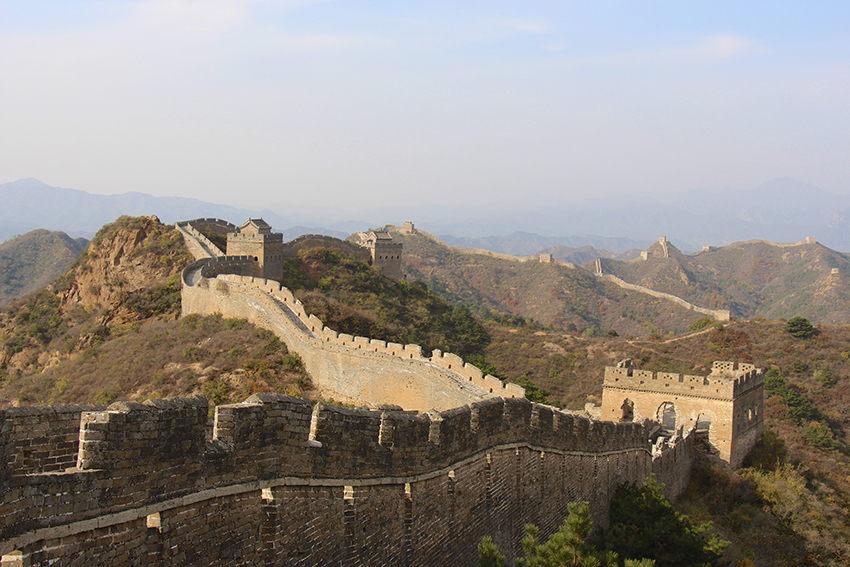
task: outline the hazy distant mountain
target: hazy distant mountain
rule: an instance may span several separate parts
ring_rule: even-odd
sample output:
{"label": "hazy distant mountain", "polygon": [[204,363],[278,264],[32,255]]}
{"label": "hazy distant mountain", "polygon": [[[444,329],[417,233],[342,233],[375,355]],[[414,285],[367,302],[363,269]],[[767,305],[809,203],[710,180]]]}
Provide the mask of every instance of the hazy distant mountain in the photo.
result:
{"label": "hazy distant mountain", "polygon": [[[749,190],[740,191],[718,190],[693,190],[668,198],[629,194],[558,204],[527,211],[476,208],[467,210],[457,207],[448,212],[434,208],[391,209],[394,218],[410,219],[430,233],[470,238],[469,245],[501,252],[509,248],[500,240],[511,239],[518,231],[553,237],[567,237],[573,235],[603,235],[641,242],[653,242],[662,234],[676,242],[684,252],[696,252],[706,245],[720,246],[743,240],[762,239],[780,242],[797,242],[810,235],[833,249],[850,251],[850,195],[837,194],[788,178],[778,178]],[[564,244],[573,247],[588,245],[616,252],[623,249],[611,244],[595,242],[594,237],[586,236],[587,241]],[[463,240],[440,236],[447,242],[463,247]],[[373,217],[378,213],[377,209],[368,213]]]}
{"label": "hazy distant mountain", "polygon": [[27,294],[46,285],[64,273],[76,259],[89,241],[81,238],[73,239],[63,232],[55,232],[39,229],[0,244],[0,305],[7,303],[13,299]]}
{"label": "hazy distant mountain", "polygon": [[[489,250],[494,252],[520,256],[528,255],[542,251],[553,253],[558,252],[557,259],[568,260],[563,250],[555,251],[548,249],[554,247],[576,249],[584,247],[591,247],[612,250],[616,253],[621,253],[634,248],[646,248],[652,241],[637,241],[625,238],[620,238],[597,236],[542,236],[538,234],[516,231],[506,236],[491,236],[476,238],[442,235],[438,237],[445,242],[454,246]],[[602,251],[601,257],[611,257],[611,252]]]}
{"label": "hazy distant mountain", "polygon": [[522,230],[524,226],[533,226],[538,233],[561,235],[567,226],[571,234],[600,234],[652,241],[662,234],[677,242],[684,251],[693,252],[705,245],[719,246],[750,239],[761,239],[780,242],[798,242],[811,235],[833,249],[850,251],[850,196],[837,194],[788,178],[778,178],[751,190],[741,191],[700,190],[683,193],[674,200],[664,201],[643,196],[602,198],[575,204],[549,207],[524,215],[521,223],[514,221],[508,230]]}
{"label": "hazy distant mountain", "polygon": [[[209,203],[200,200],[177,197],[157,197],[142,193],[127,193],[119,195],[97,195],[78,190],[52,187],[36,179],[28,178],[0,185],[0,203],[4,204],[0,212],[0,241],[36,228],[41,228],[91,236],[102,226],[122,215],[141,216],[154,214],[165,224],[201,217],[217,217],[239,224],[248,218],[262,217],[276,229],[283,231],[292,226],[294,222],[268,209],[257,211]],[[307,232],[335,235],[346,234],[332,229],[299,227]]]}
{"label": "hazy distant mountain", "polygon": [[695,190],[665,200],[638,195],[625,195],[551,205],[535,210],[498,209],[496,204],[446,208],[442,205],[384,207],[359,210],[324,210],[321,217],[293,212],[293,218],[281,216],[270,210],[255,211],[178,197],[155,197],[140,193],[104,196],[70,189],[54,188],[31,178],[0,185],[0,240],[36,227],[92,235],[100,226],[122,215],[156,215],[165,222],[208,216],[239,222],[250,217],[263,216],[276,230],[288,233],[293,225],[307,226],[306,231],[337,235],[410,219],[423,229],[442,238],[456,246],[483,248],[509,254],[530,254],[552,246],[593,247],[619,253],[657,239],[662,234],[675,241],[684,252],[695,252],[705,245],[721,246],[737,241],[760,239],[782,242],[797,242],[810,235],[831,248],[850,251],[850,196],[837,194],[788,178],[779,178],[747,191]]}

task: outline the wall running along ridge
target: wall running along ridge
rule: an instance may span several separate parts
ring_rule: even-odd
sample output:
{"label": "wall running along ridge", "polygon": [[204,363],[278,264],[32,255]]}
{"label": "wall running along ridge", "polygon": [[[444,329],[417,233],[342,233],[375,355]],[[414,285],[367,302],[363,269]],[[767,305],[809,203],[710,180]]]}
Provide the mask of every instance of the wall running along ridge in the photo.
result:
{"label": "wall running along ridge", "polygon": [[184,316],[190,314],[208,315],[218,313],[226,317],[244,318],[256,325],[274,332],[289,348],[300,355],[314,384],[323,396],[347,403],[372,405],[391,404],[414,410],[447,409],[492,396],[524,397],[524,389],[488,375],[456,355],[435,350],[430,357],[423,355],[420,345],[404,345],[339,333],[327,327],[315,316],[307,314],[302,305],[286,287],[282,287],[279,282],[232,273],[249,274],[250,257],[225,257],[212,260],[198,260],[183,270],[182,311]]}
{"label": "wall running along ridge", "polygon": [[[48,427],[35,429],[30,438],[35,445],[51,445],[54,456],[77,465],[58,471],[46,460],[36,467],[17,457],[24,448],[7,433],[22,423],[25,412],[0,411],[0,491],[0,556],[23,565],[267,565],[476,566],[476,543],[488,534],[512,557],[520,552],[525,523],[536,523],[545,537],[558,529],[569,502],[589,500],[595,521],[605,523],[612,493],[621,482],[639,482],[654,472],[671,498],[682,490],[690,472],[693,436],[678,438],[670,445],[651,447],[646,424],[597,422],[520,398],[491,398],[442,412],[414,413],[384,409],[378,411],[345,409],[276,394],[255,394],[242,403],[216,407],[212,431],[208,431],[208,402],[203,396],[116,403],[105,410],[66,408],[46,412]],[[79,446],[75,452],[49,434],[54,428],[64,431],[79,418]]]}
{"label": "wall running along ridge", "polygon": [[526,256],[518,256],[490,251],[485,249],[460,247],[448,244],[440,239],[436,236],[420,229],[416,229],[416,233],[420,234],[444,247],[456,252],[464,254],[472,254],[486,256],[499,259],[517,262],[531,262],[535,263],[544,262],[568,267],[574,269],[580,269],[575,264],[567,261],[550,258],[542,260],[539,253]]}
{"label": "wall running along ridge", "polygon": [[72,406],[0,410],[0,551],[4,565],[63,566],[88,565],[263,565],[476,566],[479,538],[489,534],[512,560],[521,552],[525,524],[535,522],[544,538],[558,530],[570,502],[588,501],[595,521],[605,526],[612,493],[621,483],[638,483],[654,473],[671,499],[681,493],[688,482],[694,446],[693,434],[649,443],[651,422],[603,423],[517,397],[494,396],[486,386],[502,387],[454,355],[436,352],[427,360],[416,345],[399,345],[339,334],[307,315],[289,291],[274,282],[224,272],[246,270],[253,264],[249,257],[224,257],[193,262],[183,272],[184,308],[243,316],[276,332],[302,356],[315,377],[357,399],[384,396],[382,379],[399,391],[408,378],[413,398],[447,403],[453,395],[467,400],[452,408],[418,413],[387,406],[377,410],[346,409],[276,394],[257,394],[240,403],[215,407],[212,428],[208,426],[209,404],[204,396],[115,403],[107,408]]}
{"label": "wall running along ridge", "polygon": [[221,257],[225,255],[221,250],[197,229],[189,223],[184,224],[179,224],[175,225],[176,229],[180,232],[189,251],[196,259]]}
{"label": "wall running along ridge", "polygon": [[[604,274],[598,273],[596,274],[599,279],[611,282],[625,289],[642,293],[655,297],[673,302],[687,309],[713,317],[716,321],[727,322],[731,320],[731,312],[728,310],[716,310],[700,307],[690,303],[685,300],[674,295],[658,291],[642,286],[626,282],[618,277],[610,274]],[[597,271],[602,265],[598,263]]]}

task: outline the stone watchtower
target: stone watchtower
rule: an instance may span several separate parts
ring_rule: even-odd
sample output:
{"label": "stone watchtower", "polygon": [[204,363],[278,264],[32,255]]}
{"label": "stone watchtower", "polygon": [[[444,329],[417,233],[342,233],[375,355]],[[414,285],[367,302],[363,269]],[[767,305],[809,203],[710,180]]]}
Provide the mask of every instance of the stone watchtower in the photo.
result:
{"label": "stone watchtower", "polygon": [[402,256],[403,244],[399,242],[394,242],[391,235],[386,230],[373,230],[366,232],[361,232],[357,234],[357,241],[361,245],[369,249],[371,254],[371,264],[379,268],[385,276],[395,280],[399,280],[404,278],[402,270]]}
{"label": "stone watchtower", "polygon": [[237,228],[237,232],[228,233],[226,255],[231,256],[247,255],[253,257],[255,261],[254,276],[279,281],[282,277],[283,242],[281,234],[275,234],[271,232],[271,226],[262,219],[250,219]]}
{"label": "stone watchtower", "polygon": [[714,362],[711,373],[705,377],[639,370],[631,367],[630,361],[623,361],[616,367],[605,368],[602,404],[600,419],[608,421],[629,421],[648,418],[659,422],[664,430],[671,431],[681,428],[688,430],[694,427],[708,433],[709,441],[721,458],[734,468],[738,468],[749,451],[762,435],[764,426],[764,403],[762,370],[748,364],[729,362]]}

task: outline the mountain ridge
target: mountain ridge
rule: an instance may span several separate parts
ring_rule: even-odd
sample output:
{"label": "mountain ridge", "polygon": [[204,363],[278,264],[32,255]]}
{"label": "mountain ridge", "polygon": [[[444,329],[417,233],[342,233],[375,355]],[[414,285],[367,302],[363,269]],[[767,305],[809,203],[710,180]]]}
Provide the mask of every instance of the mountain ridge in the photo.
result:
{"label": "mountain ridge", "polygon": [[[312,216],[294,211],[289,215],[279,215],[272,207],[258,211],[178,197],[155,197],[142,193],[126,193],[122,195],[95,195],[78,190],[54,188],[31,178],[0,185],[0,197],[6,206],[0,216],[0,240],[36,227],[75,233],[80,230],[92,234],[103,224],[123,214],[135,215],[156,214],[166,222],[202,216],[236,219],[262,216],[278,229],[296,225],[320,227],[309,231],[331,235],[362,230],[377,223],[356,219],[411,219],[434,234],[451,235],[457,239],[484,239],[471,246],[506,253],[505,240],[518,231],[536,235],[541,239],[573,239],[571,246],[587,244],[621,254],[634,244],[624,247],[611,244],[620,240],[634,241],[641,245],[665,234],[687,252],[699,251],[705,244],[718,246],[756,238],[782,242],[795,242],[812,235],[832,249],[850,251],[850,196],[832,192],[787,177],[774,179],[754,188],[740,191],[697,189],[674,196],[620,195],[552,204],[535,208],[525,205],[506,210],[493,203],[452,207],[449,211],[443,206],[368,206],[366,200],[362,209],[303,208],[313,211]],[[464,245],[468,243],[444,237],[447,242]],[[565,243],[553,241],[539,249]]]}

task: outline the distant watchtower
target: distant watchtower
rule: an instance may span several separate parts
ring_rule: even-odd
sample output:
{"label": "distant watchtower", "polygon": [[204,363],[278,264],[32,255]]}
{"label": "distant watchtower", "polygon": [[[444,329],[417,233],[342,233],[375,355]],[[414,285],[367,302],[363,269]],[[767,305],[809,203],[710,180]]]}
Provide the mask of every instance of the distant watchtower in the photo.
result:
{"label": "distant watchtower", "polygon": [[366,232],[360,232],[351,240],[369,249],[371,254],[371,264],[379,268],[384,275],[392,279],[399,280],[404,278],[402,270],[402,259],[403,244],[399,242],[394,242],[391,235],[386,230],[373,230]]}
{"label": "distant watchtower", "polygon": [[735,468],[740,466],[744,458],[763,433],[764,421],[763,414],[764,404],[762,371],[751,364],[728,362],[714,362],[711,373],[704,377],[634,369],[628,360],[605,369],[602,405],[600,419],[608,421],[631,421],[646,417],[659,422],[664,430],[672,431],[681,427],[688,431],[694,427],[708,433],[709,443],[719,452],[719,457]]}
{"label": "distant watchtower", "polygon": [[254,257],[255,263],[254,276],[279,281],[282,277],[283,239],[281,234],[275,234],[271,232],[271,226],[262,219],[250,219],[237,228],[237,232],[227,234],[227,256],[245,255]]}

